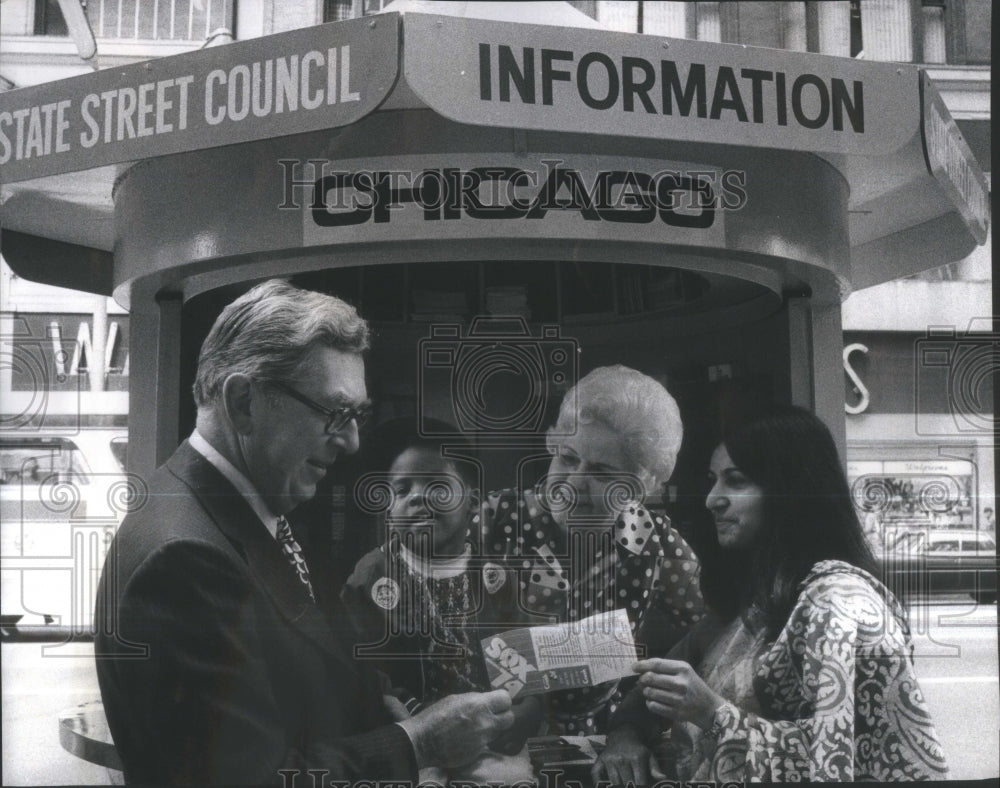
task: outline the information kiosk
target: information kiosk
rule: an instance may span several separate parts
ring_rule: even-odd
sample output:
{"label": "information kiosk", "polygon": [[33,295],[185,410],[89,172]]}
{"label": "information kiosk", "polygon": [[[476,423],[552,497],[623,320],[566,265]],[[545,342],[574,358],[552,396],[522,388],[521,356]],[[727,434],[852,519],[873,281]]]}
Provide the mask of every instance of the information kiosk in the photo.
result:
{"label": "information kiosk", "polygon": [[932,83],[914,66],[611,32],[566,5],[560,18],[532,19],[541,13],[528,5],[480,3],[440,4],[397,2],[381,15],[278,34],[0,94],[3,252],[15,272],[30,279],[113,295],[131,311],[131,394],[129,468],[144,475],[167,457],[194,422],[188,394],[198,347],[220,307],[258,280],[279,275],[352,301],[377,329],[367,374],[381,417],[420,412],[464,424],[481,439],[540,434],[572,377],[601,364],[624,363],[663,378],[681,401],[689,434],[709,433],[721,410],[755,396],[814,407],[844,443],[844,396],[840,304],[849,292],[960,259],[985,240],[989,218],[987,184]]}

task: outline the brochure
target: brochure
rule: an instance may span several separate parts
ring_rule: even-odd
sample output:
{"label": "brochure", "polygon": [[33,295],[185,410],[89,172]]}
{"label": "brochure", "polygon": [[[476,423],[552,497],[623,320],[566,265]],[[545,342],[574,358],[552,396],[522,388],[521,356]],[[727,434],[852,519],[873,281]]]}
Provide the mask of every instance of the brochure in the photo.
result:
{"label": "brochure", "polygon": [[632,666],[638,659],[627,614],[624,610],[615,610],[570,623],[514,629],[485,638],[481,641],[492,688],[505,688],[513,698],[559,690],[586,687],[633,675]]}

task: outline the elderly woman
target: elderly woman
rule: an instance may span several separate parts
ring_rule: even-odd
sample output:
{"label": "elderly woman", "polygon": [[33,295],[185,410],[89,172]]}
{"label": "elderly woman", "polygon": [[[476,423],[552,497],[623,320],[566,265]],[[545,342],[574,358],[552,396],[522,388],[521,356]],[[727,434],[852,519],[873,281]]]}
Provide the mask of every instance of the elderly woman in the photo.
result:
{"label": "elderly woman", "polygon": [[[565,396],[556,425],[548,432],[547,445],[552,456],[547,477],[533,490],[494,492],[485,502],[482,520],[484,553],[503,557],[520,572],[520,604],[526,612],[568,621],[615,609],[626,610],[636,639],[652,653],[665,653],[700,616],[702,605],[697,583],[698,562],[690,548],[664,517],[642,507],[643,498],[670,478],[681,442],[682,427],[677,403],[659,382],[635,370],[620,365],[594,369]],[[616,704],[615,681],[584,690],[552,692],[547,698],[548,731],[580,735],[603,732],[608,714]]]}
{"label": "elderly woman", "polygon": [[944,778],[948,771],[915,675],[907,618],[897,600],[875,577],[875,564],[858,521],[833,439],[819,418],[798,408],[769,412],[729,434],[712,455],[706,505],[714,518],[718,549],[703,555],[702,588],[710,611],[667,658],[639,662],[639,684],[620,709],[594,775],[616,782],[646,781],[649,739],[669,723],[671,730],[665,761],[669,777],[685,781],[890,781]]}

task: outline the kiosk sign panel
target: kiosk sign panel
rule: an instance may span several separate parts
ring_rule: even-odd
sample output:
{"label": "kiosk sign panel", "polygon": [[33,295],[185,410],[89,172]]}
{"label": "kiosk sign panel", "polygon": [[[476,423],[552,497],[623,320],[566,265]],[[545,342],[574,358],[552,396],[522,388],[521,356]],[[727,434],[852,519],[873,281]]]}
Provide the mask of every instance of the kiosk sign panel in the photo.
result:
{"label": "kiosk sign panel", "polygon": [[904,147],[919,131],[918,69],[908,65],[862,62],[851,59],[604,31],[525,25],[420,14],[405,17],[404,76],[416,93],[438,113],[462,123],[811,151],[821,153],[886,154]]}
{"label": "kiosk sign panel", "polygon": [[957,208],[977,242],[981,245],[986,240],[989,221],[989,190],[984,176],[975,163],[974,157],[963,139],[940,94],[927,73],[922,76],[921,95],[923,110],[923,126],[924,148],[929,170]]}
{"label": "kiosk sign panel", "polygon": [[303,210],[303,242],[305,246],[392,240],[491,237],[523,237],[637,241],[725,247],[725,213],[746,204],[745,172],[691,163],[602,156],[517,156],[458,154],[331,161],[285,161],[286,208]]}
{"label": "kiosk sign panel", "polygon": [[0,94],[0,166],[5,183],[158,156],[349,125],[375,110],[392,90],[398,74],[399,14],[385,14],[376,19],[362,19],[333,23],[145,62]]}

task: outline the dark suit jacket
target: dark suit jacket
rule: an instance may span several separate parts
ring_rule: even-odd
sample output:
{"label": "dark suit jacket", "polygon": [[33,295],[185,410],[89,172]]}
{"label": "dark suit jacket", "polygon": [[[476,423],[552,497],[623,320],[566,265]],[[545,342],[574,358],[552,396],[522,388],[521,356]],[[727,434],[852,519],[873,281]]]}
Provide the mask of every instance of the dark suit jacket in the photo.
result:
{"label": "dark suit jacket", "polygon": [[[346,634],[340,637],[311,601],[277,542],[226,478],[186,442],[149,480],[149,500],[124,520],[109,551],[98,591],[95,646],[98,676],[106,714],[128,781],[251,784],[282,783],[281,769],[327,769],[330,779],[416,779],[413,750],[405,731],[390,722],[382,706],[378,674],[368,665],[352,660]],[[312,779],[302,773],[296,784]]]}

